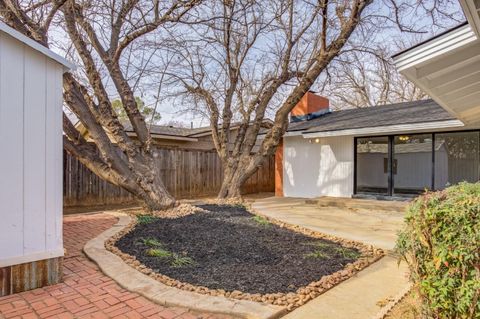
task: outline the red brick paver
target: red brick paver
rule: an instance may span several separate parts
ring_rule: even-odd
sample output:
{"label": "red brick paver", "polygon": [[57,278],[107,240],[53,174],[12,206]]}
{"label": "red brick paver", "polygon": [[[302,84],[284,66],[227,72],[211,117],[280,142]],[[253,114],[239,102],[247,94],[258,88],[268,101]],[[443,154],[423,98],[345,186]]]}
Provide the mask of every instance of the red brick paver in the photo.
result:
{"label": "red brick paver", "polygon": [[188,319],[192,318],[217,319],[228,317],[216,315],[195,313],[181,308],[160,306],[135,293],[130,292],[120,287],[111,279],[103,274],[94,263],[87,259],[82,250],[85,243],[113,225],[116,221],[115,217],[105,214],[64,216],[64,244],[67,251],[64,261],[64,279],[63,283],[0,298],[0,319],[15,318],[27,319],[34,318],[54,318],[58,319],[79,318],[131,318]]}

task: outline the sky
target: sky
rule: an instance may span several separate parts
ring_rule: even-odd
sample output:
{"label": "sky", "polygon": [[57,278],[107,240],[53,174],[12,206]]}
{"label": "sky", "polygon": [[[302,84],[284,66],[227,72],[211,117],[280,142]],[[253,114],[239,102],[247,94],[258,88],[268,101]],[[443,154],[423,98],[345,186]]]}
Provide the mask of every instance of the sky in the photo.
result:
{"label": "sky", "polygon": [[[209,126],[208,119],[200,114],[185,111],[186,101],[180,97],[176,97],[164,98],[163,91],[159,95],[156,87],[152,87],[146,83],[139,82],[135,92],[144,101],[147,106],[156,106],[162,118],[158,124],[165,124],[173,121],[187,127],[194,126],[192,127]],[[415,34],[402,32],[396,28],[389,28],[380,33],[376,34],[372,41],[380,42],[390,47],[393,53],[399,47],[398,42],[401,41],[412,45],[428,38],[434,35],[458,24],[462,17],[461,9],[458,3],[453,2],[448,11],[456,13],[456,20],[443,21],[441,24],[446,28],[433,27],[430,20],[425,20],[419,19],[415,12],[411,12],[404,17],[426,32],[425,33]],[[66,53],[69,52],[69,44],[62,30],[53,28],[49,34],[53,44],[52,49],[61,55],[71,59],[73,56]],[[108,78],[105,78],[106,85],[111,95],[112,100],[118,97]],[[317,83],[311,88],[315,91],[320,83]],[[387,9],[380,7],[380,11]],[[157,96],[163,97],[160,101]],[[79,61],[72,61],[79,64]],[[151,60],[155,63],[155,59]]]}

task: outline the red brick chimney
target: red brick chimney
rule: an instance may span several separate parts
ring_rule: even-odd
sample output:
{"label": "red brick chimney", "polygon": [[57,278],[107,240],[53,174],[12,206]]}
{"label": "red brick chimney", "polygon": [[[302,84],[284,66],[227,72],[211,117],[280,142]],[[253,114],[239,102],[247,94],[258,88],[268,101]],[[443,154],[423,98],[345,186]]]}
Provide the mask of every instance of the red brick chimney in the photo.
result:
{"label": "red brick chimney", "polygon": [[317,95],[312,91],[308,91],[301,99],[298,103],[292,110],[290,113],[290,121],[292,122],[307,121],[325,114],[330,112],[329,105],[329,101],[327,98]]}

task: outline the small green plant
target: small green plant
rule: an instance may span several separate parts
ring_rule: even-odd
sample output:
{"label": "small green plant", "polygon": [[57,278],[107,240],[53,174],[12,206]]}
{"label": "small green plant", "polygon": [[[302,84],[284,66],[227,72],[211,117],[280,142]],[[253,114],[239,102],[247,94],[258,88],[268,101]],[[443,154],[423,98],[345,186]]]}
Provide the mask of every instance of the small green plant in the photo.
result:
{"label": "small green plant", "polygon": [[438,192],[429,192],[418,198],[409,206],[405,219],[405,228],[400,232],[397,242],[397,250],[408,264],[410,271],[410,278],[413,282],[422,302],[423,312],[427,318],[448,319],[469,319],[480,318],[480,188],[480,184],[461,183]]}
{"label": "small green plant", "polygon": [[336,253],[342,255],[343,258],[352,259],[356,259],[360,257],[361,253],[358,251],[353,249],[342,247],[336,247],[335,249]]}
{"label": "small green plant", "polygon": [[167,258],[172,257],[173,254],[170,252],[164,249],[160,248],[151,248],[146,251],[146,255],[150,257]]}
{"label": "small green plant", "polygon": [[186,266],[193,265],[194,264],[194,260],[189,257],[184,256],[180,256],[175,254],[173,255],[173,259],[171,262],[171,266],[175,268],[178,268]]}
{"label": "small green plant", "polygon": [[140,224],[148,224],[154,222],[157,218],[151,215],[137,215],[137,222]]}
{"label": "small green plant", "polygon": [[262,216],[256,215],[257,216],[253,216],[252,219],[253,220],[257,223],[264,226],[270,225],[270,223],[266,218]]}
{"label": "small green plant", "polygon": [[154,238],[141,238],[139,241],[143,244],[147,246],[154,247],[161,247],[162,245],[162,243],[156,239]]}
{"label": "small green plant", "polygon": [[317,250],[317,251],[312,252],[304,255],[305,258],[325,259],[330,259],[330,257],[328,255],[321,251]]}

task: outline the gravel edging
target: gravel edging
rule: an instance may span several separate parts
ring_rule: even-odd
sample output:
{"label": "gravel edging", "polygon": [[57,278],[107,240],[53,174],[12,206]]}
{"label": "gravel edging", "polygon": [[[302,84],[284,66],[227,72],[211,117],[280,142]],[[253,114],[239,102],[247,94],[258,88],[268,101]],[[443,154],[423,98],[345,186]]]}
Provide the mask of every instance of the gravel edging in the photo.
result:
{"label": "gravel edging", "polygon": [[384,319],[395,306],[404,299],[407,295],[412,289],[413,286],[414,285],[410,284],[407,286],[394,297],[388,304],[381,308],[379,312],[374,316],[370,319]]}
{"label": "gravel edging", "polygon": [[88,257],[97,263],[102,272],[111,278],[124,288],[130,291],[135,292],[161,305],[182,307],[201,312],[210,312],[235,316],[245,318],[271,319],[280,317],[286,312],[286,308],[265,303],[261,303],[252,301],[231,299],[223,296],[212,296],[184,290],[162,283],[146,274],[145,267],[140,267],[139,263],[126,262],[120,257],[106,249],[107,242],[128,230],[135,224],[131,217],[123,213],[113,212],[108,213],[119,218],[119,221],[112,227],[93,239],[86,243],[83,250]]}
{"label": "gravel edging", "polygon": [[321,295],[328,290],[354,275],[378,260],[384,256],[384,251],[375,247],[351,240],[344,239],[310,230],[299,226],[281,222],[258,213],[251,209],[251,207],[247,207],[248,211],[256,215],[262,216],[271,223],[315,238],[328,240],[339,243],[346,247],[355,248],[362,252],[362,256],[356,261],[348,265],[343,269],[330,275],[324,276],[319,280],[311,283],[305,287],[300,288],[294,293],[274,293],[262,295],[245,293],[240,291],[227,291],[220,289],[211,289],[182,282],[161,274],[156,273],[151,269],[142,264],[133,256],[121,252],[115,245],[116,241],[135,227],[136,222],[134,221],[129,225],[105,242],[106,249],[123,259],[125,263],[135,268],[142,273],[164,284],[181,289],[185,291],[198,293],[215,297],[223,297],[246,301],[268,304],[285,307],[288,312]]}

